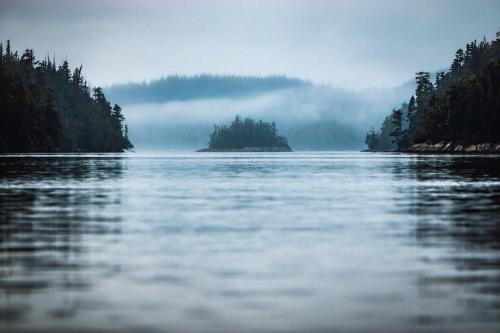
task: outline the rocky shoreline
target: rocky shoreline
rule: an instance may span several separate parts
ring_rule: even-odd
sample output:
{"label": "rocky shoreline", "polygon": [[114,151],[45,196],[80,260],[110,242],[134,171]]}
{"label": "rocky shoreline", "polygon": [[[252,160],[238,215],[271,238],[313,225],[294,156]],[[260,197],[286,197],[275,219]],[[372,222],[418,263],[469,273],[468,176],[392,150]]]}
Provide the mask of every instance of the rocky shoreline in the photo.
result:
{"label": "rocky shoreline", "polygon": [[292,152],[292,150],[288,147],[243,147],[245,148],[234,149],[226,148],[220,149],[206,148],[195,151],[198,152]]}
{"label": "rocky shoreline", "polygon": [[404,152],[413,153],[436,153],[459,154],[471,154],[475,153],[488,154],[500,154],[500,143],[492,144],[493,143],[471,144],[462,144],[450,142],[440,142],[435,144],[427,143],[414,144]]}

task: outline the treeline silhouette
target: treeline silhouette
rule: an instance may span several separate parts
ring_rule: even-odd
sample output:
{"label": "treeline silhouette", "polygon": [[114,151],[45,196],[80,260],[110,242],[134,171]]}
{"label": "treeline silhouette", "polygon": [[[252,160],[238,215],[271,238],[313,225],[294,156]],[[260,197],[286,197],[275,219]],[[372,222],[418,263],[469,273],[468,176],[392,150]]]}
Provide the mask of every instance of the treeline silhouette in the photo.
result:
{"label": "treeline silhouette", "polygon": [[431,143],[436,143],[444,141],[462,144],[495,143],[500,143],[500,32],[497,32],[495,41],[487,41],[484,37],[481,42],[474,41],[466,44],[465,50],[461,49],[457,50],[453,61],[448,71],[436,73],[434,83],[429,72],[416,72],[416,90],[405,108],[395,109],[384,123],[380,131],[376,132],[372,129],[367,135],[366,142],[369,148],[373,150],[385,150],[385,146],[381,142],[389,137],[398,150],[404,150],[413,144],[426,142]]}
{"label": "treeline silhouette", "polygon": [[[391,136],[394,131],[395,127],[393,120],[393,114],[385,117],[384,121],[380,127],[379,131],[377,131],[372,127],[366,135],[365,142],[370,150],[377,151],[391,151],[397,149],[397,146],[395,142],[393,137]],[[408,103],[403,103],[399,109],[394,109],[392,113],[397,112],[403,114],[407,114],[408,107]],[[403,117],[403,122],[402,126],[407,126]]]}
{"label": "treeline silhouette", "polygon": [[180,101],[184,100],[229,97],[238,97],[283,89],[309,85],[309,82],[293,78],[288,78],[284,76],[273,76],[261,77],[226,75],[205,75],[187,76],[181,76],[177,75],[164,77],[158,80],[154,80],[148,83],[130,83],[113,85],[105,89],[106,93],[113,99],[119,101],[123,104],[144,103],[156,103],[172,101],[176,100]]}
{"label": "treeline silhouette", "polygon": [[10,40],[5,46],[0,42],[0,152],[120,152],[133,147],[128,138],[128,128],[122,125],[124,118],[121,107],[116,104],[112,106],[99,87],[92,89],[92,97],[90,88],[82,75],[82,67],[77,67],[72,73],[66,60],[59,66],[48,57],[41,61],[36,60],[32,49],[28,49],[21,55],[11,50]]}
{"label": "treeline silhouette", "polygon": [[287,140],[284,136],[279,135],[275,123],[262,122],[262,120],[256,121],[247,117],[243,120],[237,115],[235,119],[230,125],[215,126],[209,137],[209,149],[240,149],[249,147],[262,148],[281,148],[290,149]]}

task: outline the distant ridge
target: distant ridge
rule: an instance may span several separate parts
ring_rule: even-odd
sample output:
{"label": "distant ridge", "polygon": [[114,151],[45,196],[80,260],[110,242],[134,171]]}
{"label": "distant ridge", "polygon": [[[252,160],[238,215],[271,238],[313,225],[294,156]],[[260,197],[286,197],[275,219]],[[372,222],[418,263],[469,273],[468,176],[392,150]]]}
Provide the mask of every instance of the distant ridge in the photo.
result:
{"label": "distant ridge", "polygon": [[251,76],[223,75],[215,75],[204,74],[193,76],[182,76],[176,75],[164,77],[150,82],[118,84],[105,88],[106,95],[122,104],[156,103],[200,99],[232,97],[239,97],[275,91],[283,89],[307,86],[311,85],[310,81],[282,76],[267,76],[263,77]]}

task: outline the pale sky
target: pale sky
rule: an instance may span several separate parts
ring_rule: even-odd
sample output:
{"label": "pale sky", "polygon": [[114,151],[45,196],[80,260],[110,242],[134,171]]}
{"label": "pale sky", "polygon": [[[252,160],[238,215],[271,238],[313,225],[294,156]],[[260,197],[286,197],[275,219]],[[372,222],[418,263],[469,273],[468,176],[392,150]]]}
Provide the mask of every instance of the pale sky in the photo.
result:
{"label": "pale sky", "polygon": [[246,0],[143,0],[139,1],[125,0],[84,1],[74,0],[0,0],[0,36],[2,40],[10,39],[15,49],[35,48],[35,55],[55,54],[57,61],[67,57],[73,67],[83,63],[85,74],[93,85],[105,85],[118,82],[150,80],[164,75],[205,73],[258,75],[285,74],[346,88],[384,87],[397,85],[411,78],[419,70],[435,70],[448,67],[456,49],[473,39],[492,38],[500,27],[500,0],[462,0],[344,0]]}

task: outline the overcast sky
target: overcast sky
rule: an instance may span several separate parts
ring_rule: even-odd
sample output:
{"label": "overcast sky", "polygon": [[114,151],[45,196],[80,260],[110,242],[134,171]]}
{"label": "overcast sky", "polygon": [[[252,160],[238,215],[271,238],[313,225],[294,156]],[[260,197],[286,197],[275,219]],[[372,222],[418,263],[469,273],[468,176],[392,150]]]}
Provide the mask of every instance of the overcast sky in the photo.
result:
{"label": "overcast sky", "polygon": [[66,0],[0,0],[0,39],[10,39],[15,49],[34,48],[37,56],[55,53],[57,59],[67,58],[73,66],[83,64],[85,73],[93,85],[104,85],[116,82],[147,80],[170,74],[194,74],[198,73],[262,75],[283,74],[304,78],[348,88],[394,86],[412,77],[416,70],[433,70],[448,67],[456,50],[470,40],[486,37],[491,40],[500,26],[500,0],[371,0],[329,0],[171,0],[167,1],[151,0],[92,0],[88,1]]}

